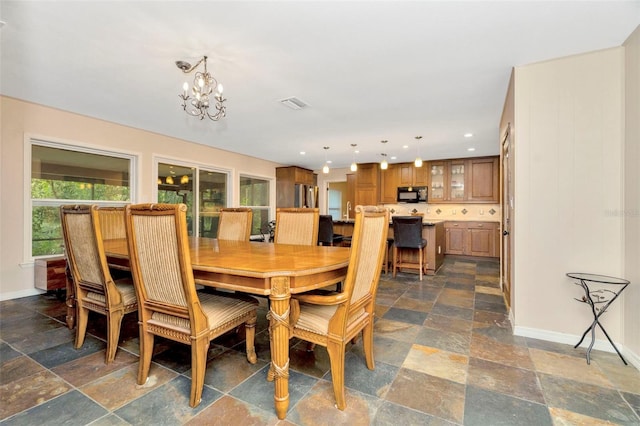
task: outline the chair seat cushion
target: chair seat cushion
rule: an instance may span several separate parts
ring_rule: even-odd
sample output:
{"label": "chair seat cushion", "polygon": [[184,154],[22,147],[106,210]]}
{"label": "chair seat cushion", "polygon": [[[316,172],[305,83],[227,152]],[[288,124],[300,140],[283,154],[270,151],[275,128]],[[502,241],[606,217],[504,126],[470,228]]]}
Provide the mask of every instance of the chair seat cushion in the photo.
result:
{"label": "chair seat cushion", "polygon": [[[300,315],[295,327],[322,335],[328,335],[329,322],[337,310],[337,305],[332,305],[328,306],[324,305],[317,305],[305,303],[300,303]],[[366,311],[362,308],[356,312],[350,317],[348,322],[350,323],[358,319],[361,315],[366,315]]]}
{"label": "chair seat cushion", "polygon": [[[130,306],[136,304],[137,300],[134,286],[131,278],[127,278],[115,281],[115,284],[122,297],[124,306]],[[100,304],[105,305],[106,301],[105,295],[101,293],[91,292],[87,292],[87,299]]]}
{"label": "chair seat cushion", "polygon": [[[255,298],[247,296],[230,293],[211,293],[197,292],[203,312],[207,317],[209,329],[213,330],[235,320],[235,319],[256,309],[258,302]],[[174,316],[158,312],[154,312],[149,323],[156,323],[176,330],[185,333],[190,333],[190,323],[189,319]]]}

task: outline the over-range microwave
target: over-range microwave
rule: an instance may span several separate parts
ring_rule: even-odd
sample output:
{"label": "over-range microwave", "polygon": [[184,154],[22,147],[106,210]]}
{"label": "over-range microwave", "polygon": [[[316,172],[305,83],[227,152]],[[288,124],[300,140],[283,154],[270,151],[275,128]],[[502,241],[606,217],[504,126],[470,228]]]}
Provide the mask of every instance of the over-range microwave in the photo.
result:
{"label": "over-range microwave", "polygon": [[415,186],[411,187],[397,187],[397,203],[410,203],[427,202],[427,187],[423,186]]}

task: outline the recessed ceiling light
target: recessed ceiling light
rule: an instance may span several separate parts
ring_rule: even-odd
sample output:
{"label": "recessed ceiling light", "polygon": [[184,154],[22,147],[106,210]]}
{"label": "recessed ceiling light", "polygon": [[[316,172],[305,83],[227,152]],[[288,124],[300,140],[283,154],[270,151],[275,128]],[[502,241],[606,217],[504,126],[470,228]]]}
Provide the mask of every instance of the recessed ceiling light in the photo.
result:
{"label": "recessed ceiling light", "polygon": [[395,160],[398,158],[395,156],[391,156],[390,158],[391,160]]}
{"label": "recessed ceiling light", "polygon": [[327,160],[327,163],[331,164],[332,162],[332,160]]}
{"label": "recessed ceiling light", "polygon": [[467,149],[469,150],[467,151],[475,151],[475,148],[471,147]]}
{"label": "recessed ceiling light", "polygon": [[473,136],[473,134],[471,133],[465,133],[464,136],[465,138],[469,138]]}
{"label": "recessed ceiling light", "polygon": [[304,151],[300,151],[300,155],[304,155],[307,153]]}
{"label": "recessed ceiling light", "polygon": [[409,146],[407,145],[403,145],[403,149],[408,149]]}

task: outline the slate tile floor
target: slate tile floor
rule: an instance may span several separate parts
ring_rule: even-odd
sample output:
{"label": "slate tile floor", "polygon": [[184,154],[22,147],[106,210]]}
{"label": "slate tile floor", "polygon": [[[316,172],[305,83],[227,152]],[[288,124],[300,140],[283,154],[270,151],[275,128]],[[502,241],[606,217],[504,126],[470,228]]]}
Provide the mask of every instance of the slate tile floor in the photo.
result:
{"label": "slate tile floor", "polygon": [[187,346],[158,341],[148,384],[136,386],[138,344],[136,314],[125,317],[116,361],[107,367],[104,363],[105,322],[100,316],[91,317],[90,335],[81,350],[73,349],[73,333],[64,326],[65,306],[51,294],[0,302],[0,423],[4,425],[232,425],[325,425],[338,424],[361,425],[552,425],[640,424],[640,372],[631,366],[624,366],[615,354],[593,351],[591,366],[586,365],[584,349],[532,339],[513,336],[498,286],[498,262],[489,260],[448,257],[438,275],[420,282],[415,274],[399,274],[397,279],[382,275],[377,302],[375,333],[375,371],[368,371],[364,363],[361,342],[349,347],[346,359],[347,410],[335,410],[327,352],[322,346],[308,353],[304,342],[291,341],[290,407],[286,420],[278,421],[273,410],[273,384],[265,380],[270,359],[265,304],[262,298],[256,342],[259,360],[255,366],[245,362],[242,334],[229,334],[215,341],[211,347],[202,404],[194,410],[188,406],[190,379],[190,355]]}

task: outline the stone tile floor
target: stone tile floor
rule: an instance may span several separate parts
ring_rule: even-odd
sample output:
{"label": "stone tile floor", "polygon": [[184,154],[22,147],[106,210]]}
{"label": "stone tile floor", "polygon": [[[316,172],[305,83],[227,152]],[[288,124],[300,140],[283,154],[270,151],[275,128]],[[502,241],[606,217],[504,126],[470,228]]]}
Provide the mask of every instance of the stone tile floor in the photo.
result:
{"label": "stone tile floor", "polygon": [[136,314],[128,315],[123,322],[120,345],[114,364],[104,365],[106,324],[101,316],[90,317],[89,335],[80,351],[73,348],[74,333],[64,326],[65,306],[51,294],[0,302],[0,423],[4,425],[263,425],[412,425],[590,425],[611,424],[640,425],[640,372],[631,366],[624,366],[615,353],[593,351],[591,365],[586,364],[584,349],[513,335],[498,285],[498,261],[449,256],[439,273],[420,282],[415,274],[382,275],[377,300],[375,335],[375,371],[366,369],[361,342],[350,346],[346,356],[347,409],[341,412],[335,408],[327,352],[321,346],[307,353],[305,342],[291,341],[290,406],[286,420],[278,421],[273,410],[273,384],[265,380],[270,360],[265,300],[261,299],[256,344],[259,360],[255,366],[245,362],[242,334],[228,334],[212,342],[202,403],[193,410],[188,405],[190,382],[190,353],[188,347],[158,339],[148,384],[136,386],[138,344]]}

